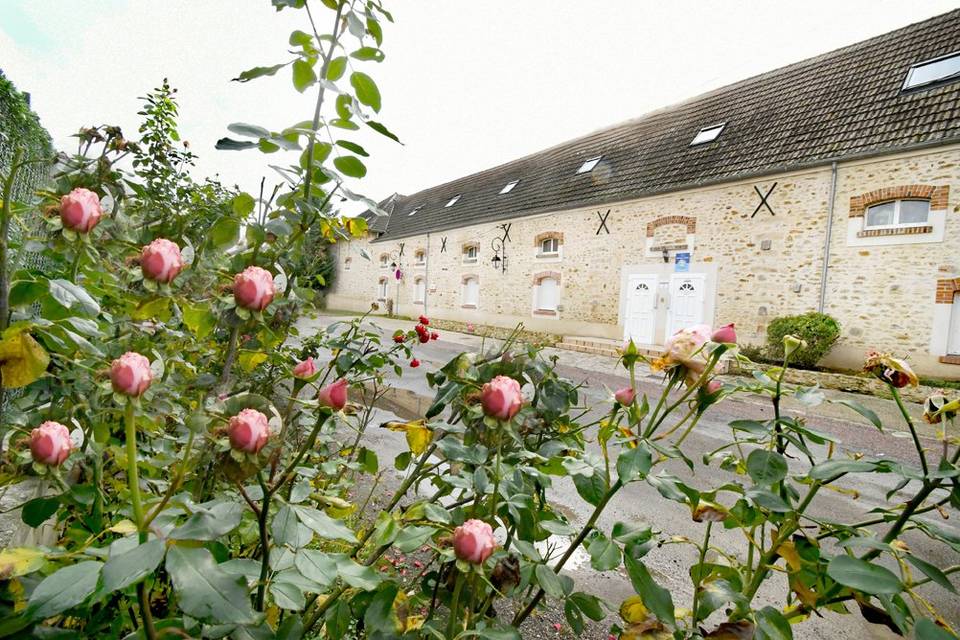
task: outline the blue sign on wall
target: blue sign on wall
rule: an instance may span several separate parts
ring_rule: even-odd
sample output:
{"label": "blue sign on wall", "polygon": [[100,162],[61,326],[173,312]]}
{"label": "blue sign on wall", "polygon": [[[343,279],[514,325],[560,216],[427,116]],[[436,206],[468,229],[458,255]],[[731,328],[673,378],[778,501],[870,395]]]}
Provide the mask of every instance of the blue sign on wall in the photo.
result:
{"label": "blue sign on wall", "polygon": [[675,272],[689,272],[690,258],[690,252],[679,252],[675,254]]}

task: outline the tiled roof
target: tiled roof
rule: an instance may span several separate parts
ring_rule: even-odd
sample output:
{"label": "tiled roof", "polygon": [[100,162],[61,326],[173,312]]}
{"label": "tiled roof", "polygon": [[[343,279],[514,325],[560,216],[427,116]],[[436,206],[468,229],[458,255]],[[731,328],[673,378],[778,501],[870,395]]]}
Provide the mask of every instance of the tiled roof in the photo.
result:
{"label": "tiled roof", "polygon": [[[906,94],[900,90],[910,65],[960,50],[960,9],[868,40],[732,84],[672,106],[556,146],[550,149],[407,196],[396,198],[383,240],[552,211],[622,201],[642,196],[828,162],[832,160],[960,139],[960,81]],[[700,128],[727,123],[717,140],[703,145],[689,145]],[[602,154],[602,160],[591,172],[576,174],[583,161]],[[521,182],[507,194],[498,195],[505,184],[518,178]],[[457,193],[463,195],[453,207],[443,207]],[[422,207],[414,216],[408,215],[415,207]]]}
{"label": "tiled roof", "polygon": [[390,216],[393,212],[398,202],[405,197],[395,192],[394,194],[378,203],[377,208],[387,215],[382,215],[369,209],[363,212],[358,216],[367,220],[369,230],[376,233],[384,233],[387,229],[388,223]]}

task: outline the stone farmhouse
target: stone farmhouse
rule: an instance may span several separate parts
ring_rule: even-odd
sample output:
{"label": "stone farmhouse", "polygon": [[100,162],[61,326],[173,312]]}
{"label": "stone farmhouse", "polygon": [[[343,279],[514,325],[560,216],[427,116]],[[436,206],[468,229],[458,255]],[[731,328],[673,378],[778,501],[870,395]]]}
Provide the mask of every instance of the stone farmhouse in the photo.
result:
{"label": "stone farmhouse", "polygon": [[373,301],[400,314],[506,326],[522,322],[528,329],[581,338],[581,344],[612,345],[628,337],[653,348],[679,328],[698,323],[735,323],[742,342],[762,345],[771,318],[815,310],[830,314],[842,324],[842,337],[825,364],[859,368],[866,349],[877,348],[908,356],[922,374],[960,378],[960,9],[853,45],[753,77],[511,162],[406,196],[396,194],[380,203],[381,212],[367,212],[369,236],[334,247],[338,270],[327,302],[331,308],[366,310]]}

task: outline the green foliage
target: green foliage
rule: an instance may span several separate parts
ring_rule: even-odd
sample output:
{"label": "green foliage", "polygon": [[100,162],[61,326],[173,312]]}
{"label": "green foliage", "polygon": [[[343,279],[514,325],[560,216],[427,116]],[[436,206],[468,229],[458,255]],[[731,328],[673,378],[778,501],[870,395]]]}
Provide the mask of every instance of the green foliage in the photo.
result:
{"label": "green foliage", "polygon": [[53,149],[49,134],[41,124],[36,114],[31,110],[23,93],[19,92],[10,80],[0,70],[0,146],[5,147],[23,146],[27,151],[27,157],[48,156],[52,155]]}
{"label": "green foliage", "polygon": [[783,338],[787,335],[793,335],[805,341],[808,346],[798,349],[791,357],[791,362],[802,367],[814,367],[821,358],[827,354],[839,337],[840,333],[840,324],[829,315],[813,312],[799,315],[780,317],[771,321],[767,328],[767,354],[776,361],[782,360],[784,355]]}

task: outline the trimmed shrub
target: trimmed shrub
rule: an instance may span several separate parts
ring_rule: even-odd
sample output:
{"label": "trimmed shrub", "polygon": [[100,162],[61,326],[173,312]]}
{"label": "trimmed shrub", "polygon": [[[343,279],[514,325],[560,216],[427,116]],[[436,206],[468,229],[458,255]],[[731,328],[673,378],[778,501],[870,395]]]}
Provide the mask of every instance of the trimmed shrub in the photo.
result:
{"label": "trimmed shrub", "polygon": [[783,337],[792,334],[806,341],[807,347],[797,350],[791,358],[791,364],[803,367],[813,367],[824,356],[828,353],[840,335],[840,325],[834,318],[826,314],[811,312],[799,315],[779,317],[771,321],[767,329],[767,344],[768,354],[779,362],[784,358]]}

